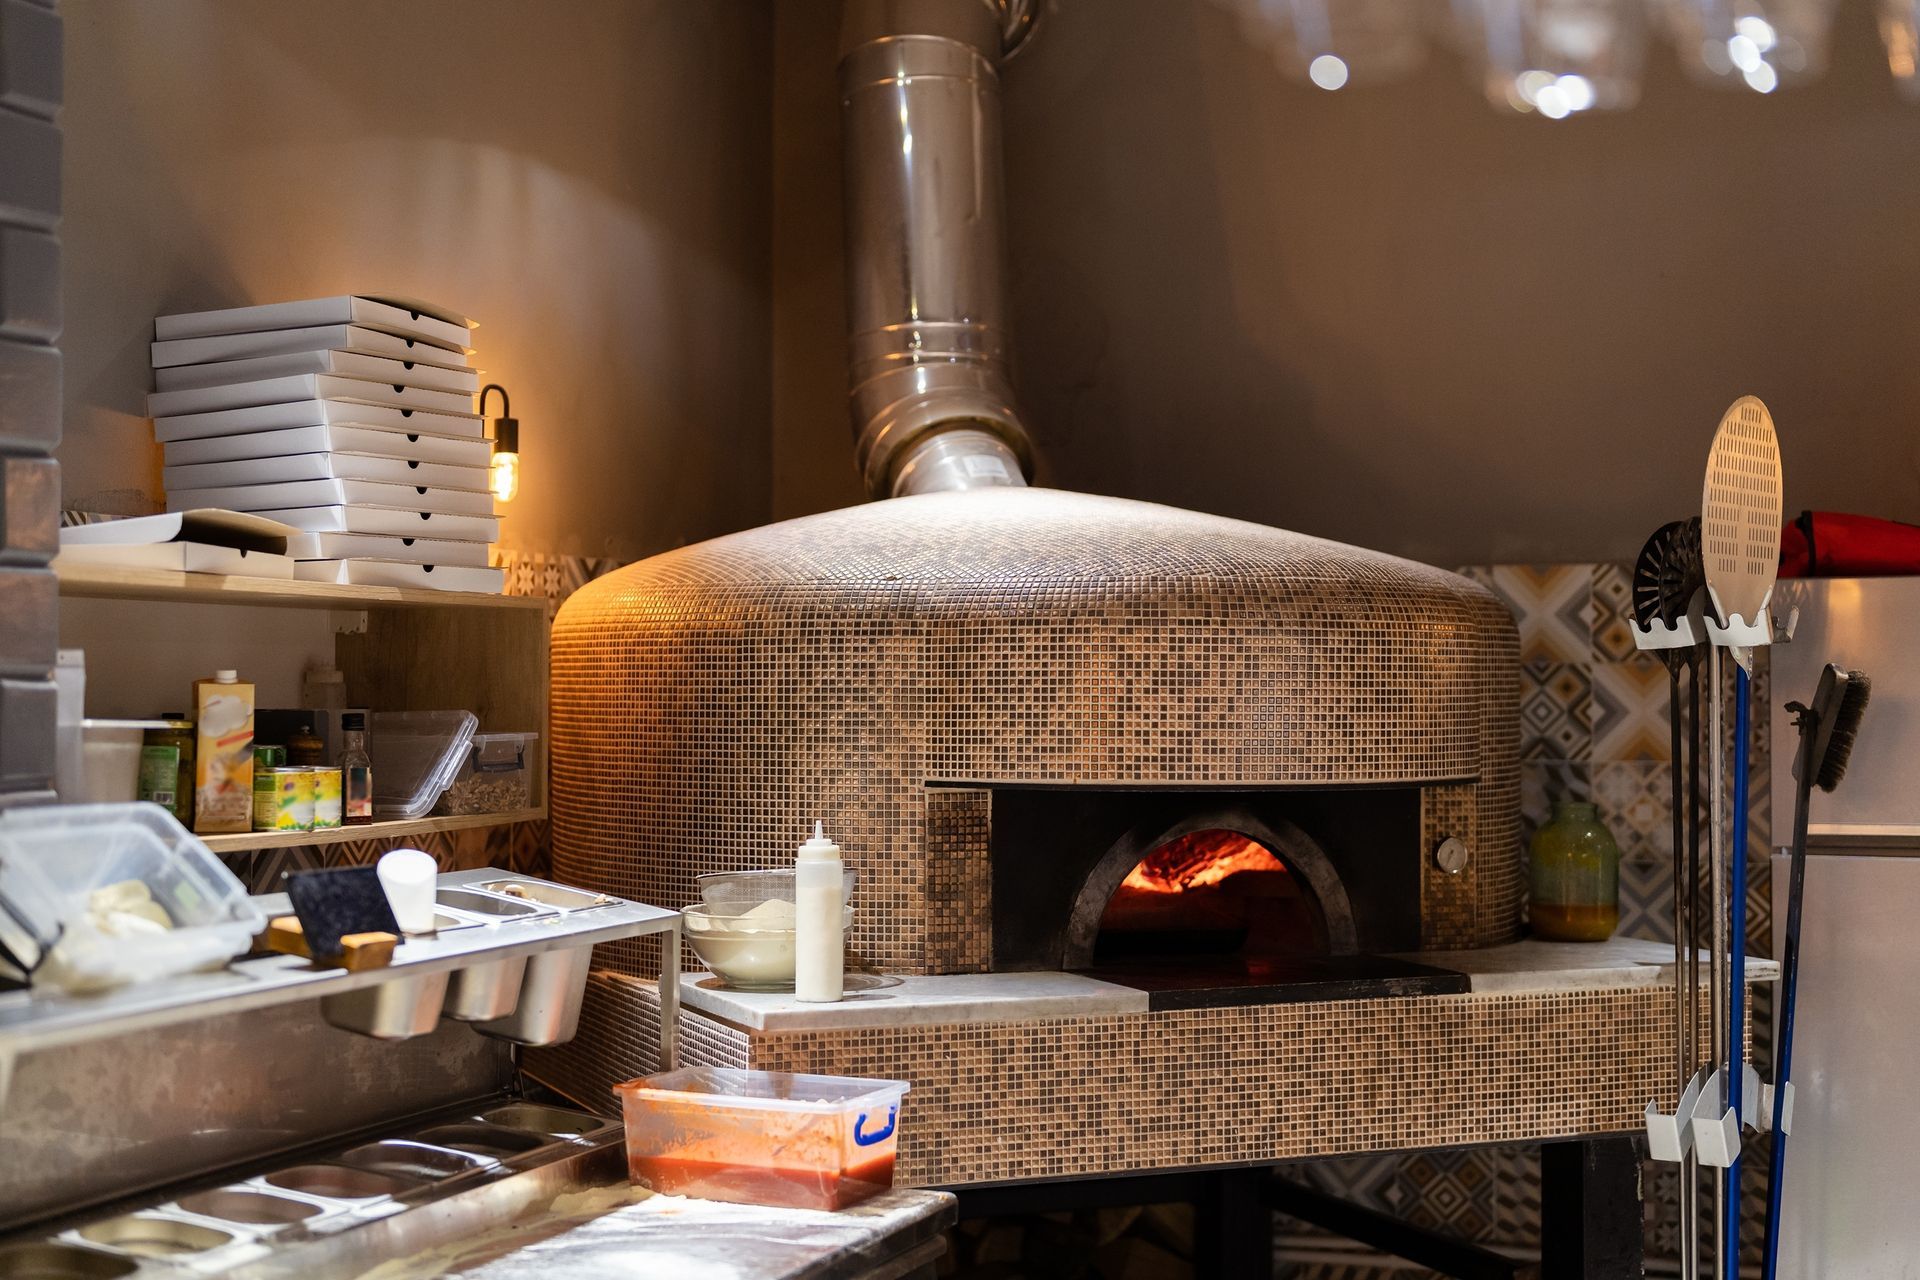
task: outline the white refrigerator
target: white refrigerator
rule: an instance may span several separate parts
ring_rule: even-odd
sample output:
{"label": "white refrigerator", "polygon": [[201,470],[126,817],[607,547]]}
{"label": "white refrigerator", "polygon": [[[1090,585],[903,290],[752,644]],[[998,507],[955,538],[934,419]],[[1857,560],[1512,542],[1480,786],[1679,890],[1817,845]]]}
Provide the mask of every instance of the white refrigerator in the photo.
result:
{"label": "white refrigerator", "polygon": [[1776,591],[1775,612],[1801,611],[1794,639],[1771,654],[1774,955],[1782,955],[1789,879],[1783,848],[1792,838],[1797,735],[1784,703],[1810,700],[1824,662],[1864,671],[1872,680],[1872,693],[1846,772],[1835,793],[1812,792],[1794,1048],[1795,1109],[1787,1146],[1779,1275],[1804,1280],[1890,1280],[1920,1276],[1920,1010],[1920,577],[1783,582]]}

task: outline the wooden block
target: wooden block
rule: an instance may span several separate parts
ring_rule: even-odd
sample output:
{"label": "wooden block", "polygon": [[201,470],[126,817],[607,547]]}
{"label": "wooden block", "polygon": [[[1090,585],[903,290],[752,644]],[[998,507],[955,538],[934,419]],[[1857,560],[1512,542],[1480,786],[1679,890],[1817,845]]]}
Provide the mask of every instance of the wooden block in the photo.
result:
{"label": "wooden block", "polygon": [[311,958],[303,930],[297,917],[289,915],[271,919],[262,940],[266,949],[278,953]]}
{"label": "wooden block", "polygon": [[292,915],[272,919],[264,936],[264,944],[270,951],[313,959],[324,965],[343,967],[351,971],[360,971],[388,966],[399,941],[397,935],[387,932],[364,932],[342,936],[340,954],[332,957],[313,957],[299,919]]}
{"label": "wooden block", "polygon": [[388,966],[399,940],[395,934],[384,932],[368,932],[342,936],[342,952],[335,962],[351,971],[360,971]]}

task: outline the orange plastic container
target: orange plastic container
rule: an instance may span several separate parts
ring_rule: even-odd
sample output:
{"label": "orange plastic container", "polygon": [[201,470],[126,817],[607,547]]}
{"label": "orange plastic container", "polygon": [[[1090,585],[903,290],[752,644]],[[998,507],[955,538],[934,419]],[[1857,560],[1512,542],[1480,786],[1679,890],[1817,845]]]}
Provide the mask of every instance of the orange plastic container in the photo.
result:
{"label": "orange plastic container", "polygon": [[622,1099],[630,1177],[657,1192],[730,1202],[831,1210],[856,1203],[892,1186],[900,1102],[910,1087],[908,1082],[697,1067],[637,1079],[614,1087]]}

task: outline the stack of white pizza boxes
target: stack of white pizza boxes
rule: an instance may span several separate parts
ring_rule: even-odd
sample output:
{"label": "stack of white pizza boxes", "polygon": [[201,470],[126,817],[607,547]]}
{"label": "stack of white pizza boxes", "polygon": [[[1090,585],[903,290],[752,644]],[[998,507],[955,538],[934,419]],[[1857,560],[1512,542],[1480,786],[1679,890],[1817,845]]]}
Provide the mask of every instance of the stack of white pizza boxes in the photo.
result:
{"label": "stack of white pizza boxes", "polygon": [[479,376],[470,363],[470,320],[441,308],[392,297],[344,296],[158,317],[152,347],[155,387],[148,404],[164,457],[168,511],[224,509],[262,514],[302,531],[289,542],[298,578],[315,581],[499,592],[504,575],[488,565],[488,549],[498,530],[489,483],[490,444],[473,409]]}

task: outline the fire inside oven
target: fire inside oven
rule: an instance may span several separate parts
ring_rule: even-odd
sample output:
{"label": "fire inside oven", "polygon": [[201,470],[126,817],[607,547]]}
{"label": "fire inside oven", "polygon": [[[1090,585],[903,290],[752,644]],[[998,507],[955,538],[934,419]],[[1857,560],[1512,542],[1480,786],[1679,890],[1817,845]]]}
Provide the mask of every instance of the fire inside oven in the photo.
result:
{"label": "fire inside oven", "polygon": [[1415,789],[1212,794],[1061,789],[1005,789],[993,796],[993,967],[997,970],[1061,968],[1147,991],[1155,1009],[1465,991],[1464,977],[1404,958],[1420,946],[1419,794]]}
{"label": "fire inside oven", "polygon": [[1253,839],[1233,830],[1209,829],[1178,837],[1157,847],[1130,871],[1108,900],[1100,921],[1093,957],[1094,965],[1150,959],[1238,955],[1253,967],[1267,959],[1328,954],[1327,925],[1312,894],[1277,855]]}

